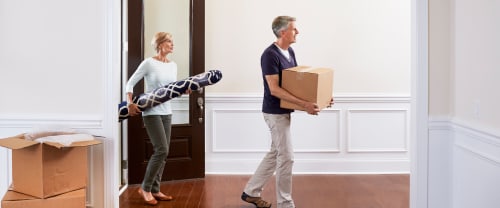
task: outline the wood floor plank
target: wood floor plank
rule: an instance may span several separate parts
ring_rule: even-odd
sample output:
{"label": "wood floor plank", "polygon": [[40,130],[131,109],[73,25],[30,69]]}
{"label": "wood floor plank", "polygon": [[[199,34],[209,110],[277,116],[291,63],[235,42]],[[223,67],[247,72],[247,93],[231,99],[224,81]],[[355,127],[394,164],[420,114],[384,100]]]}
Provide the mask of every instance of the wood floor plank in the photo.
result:
{"label": "wood floor plank", "polygon": [[[401,175],[390,174],[386,175],[293,175],[293,195],[296,206],[302,208],[409,208],[409,175]],[[244,175],[208,175],[203,179],[162,182],[161,191],[166,194],[172,195],[175,199],[168,202],[161,202],[155,207],[166,208],[254,208],[253,205],[243,202],[240,197],[244,187],[250,176]],[[151,207],[144,204],[141,197],[136,193],[140,185],[129,185],[127,189],[120,197],[120,208],[128,208]],[[273,178],[265,185],[262,197],[273,204],[276,208],[275,179]]]}

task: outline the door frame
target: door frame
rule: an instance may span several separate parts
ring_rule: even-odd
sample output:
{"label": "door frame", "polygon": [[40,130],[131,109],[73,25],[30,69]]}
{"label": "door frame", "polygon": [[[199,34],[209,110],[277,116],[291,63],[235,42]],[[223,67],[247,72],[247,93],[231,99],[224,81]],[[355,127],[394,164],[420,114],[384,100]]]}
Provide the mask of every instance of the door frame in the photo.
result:
{"label": "door frame", "polygon": [[428,72],[429,68],[428,63],[428,37],[429,33],[428,28],[429,23],[428,10],[428,0],[411,0],[411,14],[412,18],[411,27],[411,80],[411,119],[410,154],[410,208],[425,208],[429,206],[428,197],[428,192],[429,182],[428,177],[429,159],[428,150],[429,146],[428,127],[429,116],[428,113],[428,77]]}
{"label": "door frame", "polygon": [[[172,124],[171,146],[175,146],[176,143],[181,143],[189,146],[187,152],[180,152],[190,156],[189,158],[168,158],[167,161],[162,180],[175,180],[180,179],[203,178],[205,175],[205,136],[204,103],[198,106],[197,100],[201,98],[203,102],[205,93],[203,89],[202,91],[193,92],[189,97],[189,123],[185,124]],[[128,40],[127,61],[127,70],[122,70],[128,78],[144,59],[145,40],[144,33],[144,0],[127,0],[127,22],[123,22],[128,26],[126,31]],[[143,146],[143,143],[132,139],[147,137],[147,135],[140,117],[132,117],[127,120],[123,126],[124,137],[121,139],[128,141],[126,150],[128,164],[127,171],[127,183],[131,183],[136,184],[141,182],[147,165],[147,156],[144,151],[150,145]],[[190,76],[205,72],[205,24],[204,20],[205,8],[205,4],[204,0],[190,0],[189,5],[189,71]],[[138,92],[143,91],[142,79],[135,87],[134,91]],[[132,148],[134,142],[140,142],[136,144],[139,145]],[[130,156],[134,154],[141,157]],[[200,117],[202,122],[197,122]],[[170,153],[177,149],[173,148]]]}
{"label": "door frame", "polygon": [[[411,144],[410,195],[410,208],[423,208],[428,207],[428,118],[428,15],[428,0],[411,0],[412,25],[412,53],[411,82],[412,100],[411,133],[410,140]],[[111,3],[106,4],[106,9],[110,15],[107,20],[107,24],[111,29],[105,34],[106,48],[107,52],[105,58],[110,62],[103,72],[105,91],[104,103],[107,104],[106,110],[103,121],[104,132],[112,138],[117,138],[104,143],[104,188],[104,208],[110,208],[118,207],[119,202],[119,196],[126,186],[119,190],[119,171],[121,161],[118,156],[121,151],[119,144],[118,126],[116,104],[119,100],[117,97],[121,92],[119,75],[121,70],[119,56],[121,49],[120,27],[121,23],[121,1],[108,1]]]}

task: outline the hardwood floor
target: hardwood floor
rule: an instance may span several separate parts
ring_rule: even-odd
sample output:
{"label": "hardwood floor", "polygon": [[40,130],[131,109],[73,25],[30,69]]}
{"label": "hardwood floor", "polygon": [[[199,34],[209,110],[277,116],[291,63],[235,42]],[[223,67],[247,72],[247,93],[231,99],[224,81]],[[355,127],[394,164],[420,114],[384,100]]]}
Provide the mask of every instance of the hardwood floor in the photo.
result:
{"label": "hardwood floor", "polygon": [[[391,175],[293,175],[293,195],[296,206],[300,208],[409,208],[409,175]],[[168,202],[161,202],[155,207],[166,208],[254,208],[255,206],[242,201],[240,196],[245,185],[250,176],[234,175],[208,175],[203,179],[198,179],[164,182],[161,188],[161,192],[174,196],[175,200]],[[152,207],[143,204],[142,200],[137,192],[139,185],[130,185],[120,197],[120,208],[127,208]],[[268,182],[262,195],[263,199],[272,202],[276,208],[275,183],[274,178]]]}

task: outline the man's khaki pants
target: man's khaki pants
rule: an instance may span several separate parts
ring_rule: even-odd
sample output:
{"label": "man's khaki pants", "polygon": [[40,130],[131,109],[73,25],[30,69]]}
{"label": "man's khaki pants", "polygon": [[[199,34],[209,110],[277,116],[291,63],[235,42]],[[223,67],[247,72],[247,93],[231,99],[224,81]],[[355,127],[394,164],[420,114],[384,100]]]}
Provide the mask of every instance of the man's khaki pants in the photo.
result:
{"label": "man's khaki pants", "polygon": [[262,191],[265,184],[272,176],[275,171],[276,173],[276,189],[278,208],[295,208],[292,198],[292,169],[294,161],[293,158],[293,149],[290,131],[290,122],[291,124],[290,114],[268,114],[264,113],[264,118],[271,132],[272,142],[270,151],[266,154],[254,174],[250,179],[245,187],[244,192],[253,197],[260,197]]}

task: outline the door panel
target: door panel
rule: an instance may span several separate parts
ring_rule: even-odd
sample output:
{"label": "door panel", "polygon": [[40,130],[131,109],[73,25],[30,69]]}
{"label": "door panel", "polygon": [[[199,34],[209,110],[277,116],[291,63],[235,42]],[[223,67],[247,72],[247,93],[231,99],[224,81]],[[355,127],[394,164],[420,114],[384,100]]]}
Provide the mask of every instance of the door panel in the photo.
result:
{"label": "door panel", "polygon": [[[201,107],[197,104],[198,99],[204,100],[204,91],[191,93],[186,101],[189,106],[188,123],[172,125],[171,143],[169,154],[163,175],[163,180],[171,180],[195,178],[200,178],[204,177],[205,167],[204,140],[204,119],[199,119],[204,113],[203,104]],[[128,147],[128,180],[129,184],[134,184],[141,183],[143,178],[148,161],[153,152],[153,149],[144,126],[141,115],[127,119]],[[144,22],[143,0],[128,0],[128,73],[127,78],[130,77],[144,58],[144,37],[148,40],[152,37],[145,37],[143,32]],[[192,0],[190,4],[191,10],[190,20],[189,55],[189,76],[201,73],[205,71],[204,48],[204,0]],[[135,86],[134,91],[138,94],[143,91],[143,83],[142,81]]]}

